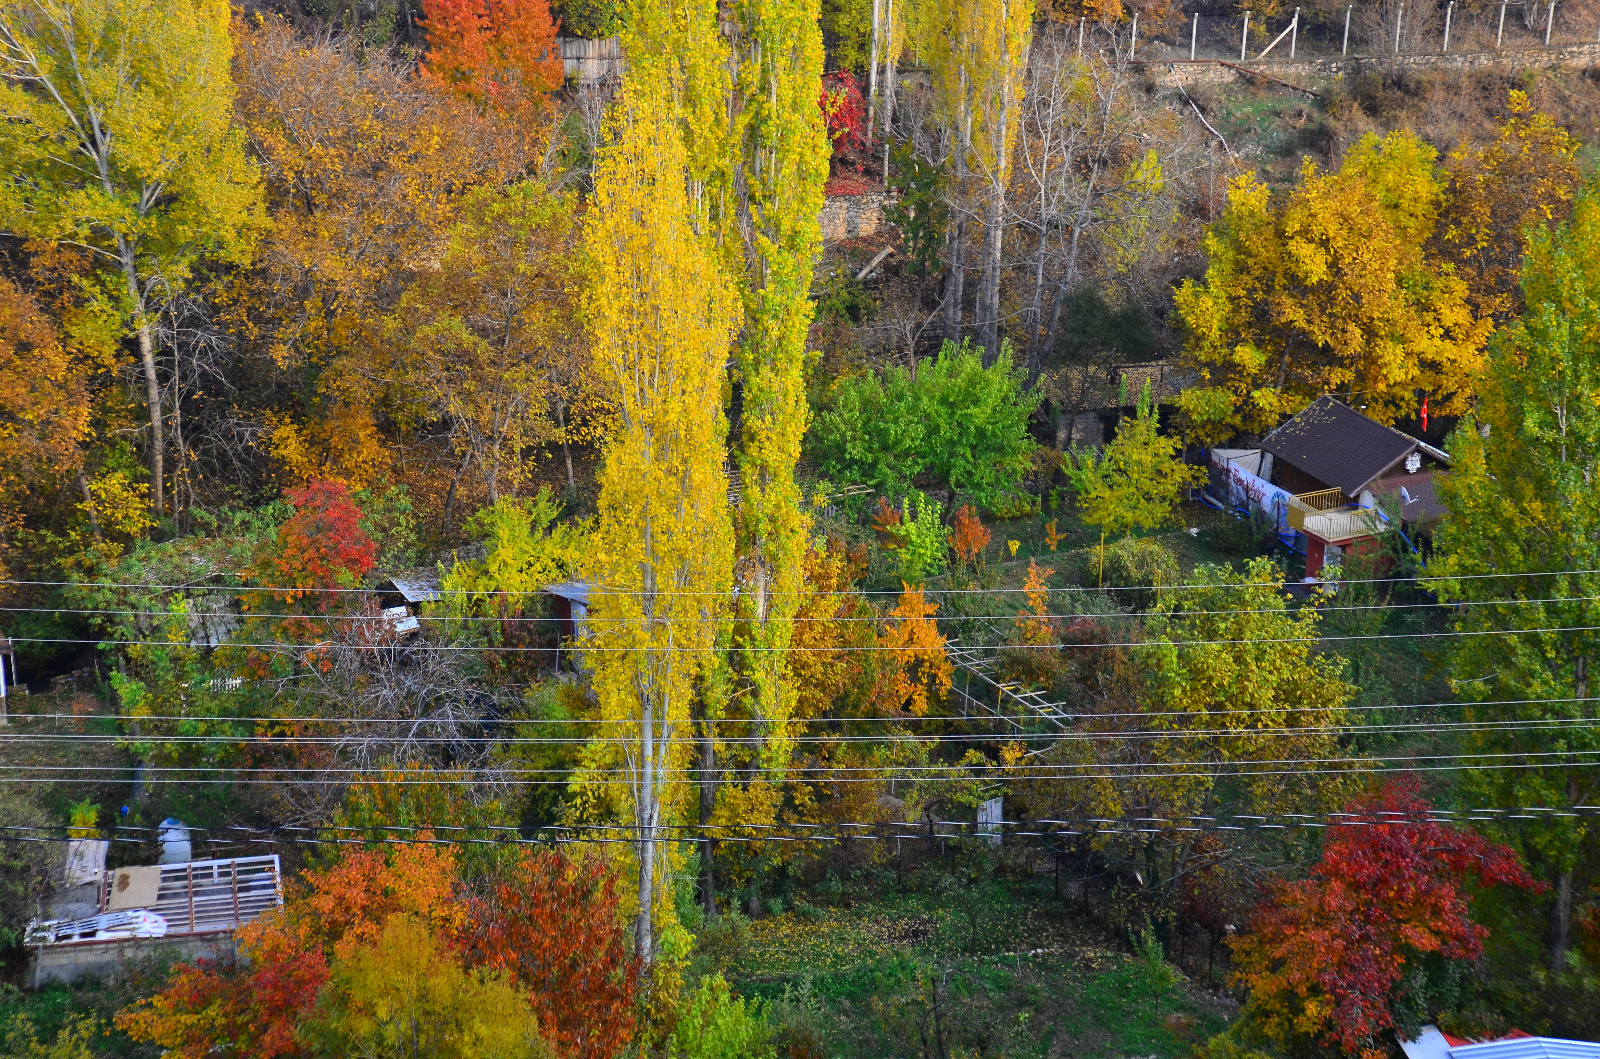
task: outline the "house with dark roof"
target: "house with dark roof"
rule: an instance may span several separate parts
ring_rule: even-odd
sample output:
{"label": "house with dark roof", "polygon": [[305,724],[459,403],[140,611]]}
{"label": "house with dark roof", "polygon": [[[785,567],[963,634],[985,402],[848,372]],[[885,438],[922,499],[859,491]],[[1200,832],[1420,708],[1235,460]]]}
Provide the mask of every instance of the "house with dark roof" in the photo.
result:
{"label": "house with dark roof", "polygon": [[1305,536],[1307,576],[1315,576],[1324,563],[1337,558],[1346,548],[1377,536],[1383,529],[1382,505],[1388,500],[1398,507],[1402,522],[1414,525],[1435,521],[1444,513],[1433,492],[1435,477],[1448,471],[1449,455],[1418,439],[1376,421],[1330,397],[1324,395],[1263,438],[1259,450],[1272,457],[1271,481],[1291,495],[1287,512],[1289,526]]}

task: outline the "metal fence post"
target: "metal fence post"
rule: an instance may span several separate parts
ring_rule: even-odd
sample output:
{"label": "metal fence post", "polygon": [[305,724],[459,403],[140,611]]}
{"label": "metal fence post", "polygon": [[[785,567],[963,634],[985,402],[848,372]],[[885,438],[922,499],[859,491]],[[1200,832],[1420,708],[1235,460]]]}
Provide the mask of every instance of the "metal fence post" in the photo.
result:
{"label": "metal fence post", "polygon": [[1502,42],[1507,3],[1503,0],[1500,10],[1495,49],[1500,50]]}
{"label": "metal fence post", "polygon": [[1297,7],[1294,12],[1291,27],[1291,37],[1290,58],[1295,59],[1297,39],[1298,25],[1300,9]]}
{"label": "metal fence post", "polygon": [[1135,11],[1132,23],[1129,56],[1130,62],[1134,57],[1137,43],[1138,13],[1139,12]]}
{"label": "metal fence post", "polygon": [[1455,4],[1455,0],[1450,0],[1447,9],[1443,38],[1442,53],[1448,54],[1449,49],[1449,42],[1453,10]]}
{"label": "metal fence post", "polygon": [[1196,60],[1196,51],[1199,13],[1195,13],[1193,21],[1191,35],[1191,61]]}
{"label": "metal fence post", "polygon": [[1394,42],[1394,55],[1400,55],[1401,30],[1403,19],[1403,14],[1404,6],[1402,2],[1397,9],[1397,18]]}
{"label": "metal fence post", "polygon": [[1552,27],[1553,29],[1553,14],[1556,4],[1555,0],[1551,0],[1547,14],[1547,24],[1544,43],[1547,48],[1550,46]]}
{"label": "metal fence post", "polygon": [[1353,10],[1353,5],[1347,7],[1346,16],[1344,21],[1343,40],[1341,51],[1341,57],[1346,57],[1348,52],[1348,42],[1351,14]]}
{"label": "metal fence post", "polygon": [[1248,9],[1244,15],[1244,19],[1243,30],[1241,36],[1241,44],[1240,61],[1244,61],[1246,57],[1246,52],[1248,36],[1248,29],[1251,13]]}
{"label": "metal fence post", "polygon": [[1083,56],[1084,44],[1084,36],[1086,17],[1080,17],[1080,24],[1078,38],[1078,56],[1081,60]]}

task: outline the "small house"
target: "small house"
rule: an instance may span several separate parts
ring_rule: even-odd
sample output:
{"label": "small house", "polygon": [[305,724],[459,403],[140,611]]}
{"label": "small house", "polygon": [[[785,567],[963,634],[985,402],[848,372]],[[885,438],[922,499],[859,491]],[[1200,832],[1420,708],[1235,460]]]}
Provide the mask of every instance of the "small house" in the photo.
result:
{"label": "small house", "polygon": [[400,636],[407,636],[420,630],[420,609],[422,604],[442,600],[439,575],[434,571],[416,570],[398,573],[380,582],[377,587],[382,615],[389,623],[391,633]]}
{"label": "small house", "polygon": [[180,852],[189,857],[187,830],[169,820],[162,828],[162,864],[109,869],[104,866],[109,842],[93,839],[71,839],[58,887],[41,901],[41,916],[29,925],[24,941],[30,950],[29,987],[37,988],[51,981],[71,982],[81,977],[106,975],[141,953],[162,951],[178,959],[232,955],[235,930],[283,903],[280,866],[278,855],[175,861],[169,857]]}
{"label": "small house", "polygon": [[1436,520],[1444,512],[1435,495],[1435,480],[1449,471],[1448,454],[1398,430],[1380,423],[1325,395],[1268,434],[1255,449],[1212,450],[1211,461],[1225,479],[1233,499],[1272,512],[1278,517],[1280,533],[1305,551],[1307,577],[1316,577],[1324,565],[1338,564],[1344,551],[1382,534],[1388,516],[1382,511],[1386,501],[1399,511],[1401,523],[1415,526]]}
{"label": "small house", "polygon": [[1474,1041],[1441,1032],[1436,1026],[1423,1026],[1415,1040],[1399,1040],[1406,1059],[1600,1059],[1600,1043],[1536,1036],[1514,1029],[1500,1037]]}

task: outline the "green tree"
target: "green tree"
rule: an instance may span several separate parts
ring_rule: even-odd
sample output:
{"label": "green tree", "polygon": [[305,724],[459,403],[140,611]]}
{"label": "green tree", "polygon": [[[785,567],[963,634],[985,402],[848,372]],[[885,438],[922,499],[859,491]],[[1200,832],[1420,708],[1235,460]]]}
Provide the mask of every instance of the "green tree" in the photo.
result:
{"label": "green tree", "polygon": [[163,385],[156,359],[153,309],[185,283],[202,257],[235,264],[247,262],[263,217],[257,172],[244,153],[244,134],[232,124],[234,94],[229,4],[221,0],[10,0],[0,6],[0,166],[8,175],[0,187],[0,230],[86,249],[96,263],[96,293],[131,329],[137,340],[150,428],[151,505],[158,521],[165,511]]}
{"label": "green tree", "polygon": [[[1429,584],[1444,602],[1474,604],[1455,610],[1455,627],[1471,634],[1455,640],[1450,667],[1457,694],[1477,703],[1466,708],[1469,720],[1499,726],[1476,729],[1472,749],[1506,756],[1468,775],[1471,790],[1493,804],[1559,806],[1589,805],[1600,786],[1600,770],[1592,755],[1600,750],[1600,730],[1590,723],[1600,622],[1600,434],[1600,201],[1592,191],[1580,197],[1568,225],[1534,235],[1521,275],[1525,315],[1493,340],[1473,416],[1464,419],[1451,438],[1452,471],[1437,487],[1449,514],[1436,536],[1436,557],[1428,566]],[[1574,814],[1516,831],[1530,865],[1553,883],[1548,951],[1552,970],[1564,969],[1573,913],[1574,872],[1591,855],[1596,835],[1588,816]]]}
{"label": "green tree", "polygon": [[1199,482],[1203,472],[1179,461],[1180,444],[1175,438],[1161,436],[1148,382],[1140,396],[1135,418],[1123,418],[1113,441],[1101,451],[1073,449],[1066,471],[1075,489],[1084,519],[1102,529],[1101,562],[1103,575],[1105,536],[1109,533],[1128,534],[1135,530],[1156,528],[1169,523],[1184,490]]}
{"label": "green tree", "polygon": [[1026,388],[1021,372],[1014,368],[1009,350],[1003,351],[992,366],[985,368],[979,350],[946,342],[936,359],[922,362],[914,375],[898,366],[837,381],[829,407],[817,414],[811,442],[823,474],[831,479],[870,484],[884,494],[905,495],[914,477],[932,473],[946,489],[948,503],[964,493],[991,507],[1016,494],[1035,445],[1028,432],[1028,420],[1040,397]]}

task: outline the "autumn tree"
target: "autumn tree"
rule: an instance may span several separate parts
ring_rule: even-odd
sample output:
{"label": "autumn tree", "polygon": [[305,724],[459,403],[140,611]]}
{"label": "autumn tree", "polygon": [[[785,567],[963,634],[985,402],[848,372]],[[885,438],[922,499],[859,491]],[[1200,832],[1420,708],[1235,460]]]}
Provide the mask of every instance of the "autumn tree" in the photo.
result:
{"label": "autumn tree", "polygon": [[[1150,753],[1162,766],[1150,797],[1171,816],[1214,809],[1216,772],[1248,763],[1336,758],[1338,747],[1331,729],[1341,723],[1356,689],[1344,680],[1342,663],[1317,652],[1320,616],[1314,608],[1291,610],[1280,570],[1269,558],[1258,558],[1242,572],[1228,566],[1198,566],[1185,587],[1160,596],[1143,644],[1134,650],[1133,663],[1145,674],[1150,728],[1172,734],[1157,741]],[[1257,775],[1242,777],[1229,787],[1253,811],[1292,811],[1328,800],[1340,777],[1309,771],[1305,776]]]}
{"label": "autumn tree", "polygon": [[1202,472],[1180,461],[1181,446],[1177,438],[1160,435],[1158,418],[1148,383],[1140,396],[1135,417],[1122,419],[1114,440],[1100,452],[1073,450],[1066,470],[1076,492],[1083,519],[1101,528],[1101,563],[1103,575],[1105,536],[1109,533],[1127,534],[1135,530],[1153,529],[1169,523],[1184,492],[1202,479]]}
{"label": "autumn tree", "polygon": [[[1449,441],[1453,472],[1437,488],[1449,514],[1436,535],[1436,556],[1427,568],[1429,588],[1457,607],[1452,622],[1464,634],[1453,643],[1449,668],[1456,693],[1469,701],[1467,718],[1482,725],[1471,738],[1474,751],[1496,754],[1495,767],[1471,771],[1468,787],[1497,804],[1561,806],[1589,805],[1600,782],[1592,754],[1600,747],[1591,724],[1600,619],[1600,493],[1594,486],[1600,470],[1600,201],[1588,192],[1578,198],[1571,220],[1557,230],[1534,233],[1520,279],[1526,312],[1492,341],[1473,415],[1463,420]],[[1586,816],[1560,816],[1518,834],[1531,866],[1553,884],[1547,953],[1553,971],[1565,967],[1574,901],[1581,898],[1574,880],[1597,837]]]}
{"label": "autumn tree", "polygon": [[945,639],[939,632],[934,618],[938,605],[926,599],[922,589],[905,586],[896,605],[888,614],[876,648],[883,653],[873,698],[879,708],[891,714],[905,712],[917,717],[927,714],[932,704],[939,702],[952,687],[952,667],[947,654]]}
{"label": "autumn tree", "polygon": [[556,38],[557,27],[547,0],[423,0],[423,24],[427,34],[427,53],[422,64],[423,75],[437,85],[481,105],[492,107],[523,122],[540,119],[549,93],[562,85],[563,65]]}
{"label": "autumn tree", "polygon": [[[976,341],[983,347],[986,366],[1000,356],[1000,288],[1004,262],[1004,235],[1009,224],[1007,193],[1011,185],[1013,153],[1025,82],[1023,75],[1032,38],[1034,5],[1030,0],[937,0],[917,6],[912,36],[918,57],[930,67],[939,119],[953,140],[951,186],[965,199],[981,200],[983,243],[980,280],[975,309]],[[955,202],[947,252],[948,267],[945,295],[945,338],[959,337],[963,307],[967,217],[977,203]]]}
{"label": "autumn tree", "polygon": [[538,1022],[527,1000],[503,972],[468,968],[428,924],[412,915],[396,914],[384,920],[376,938],[335,959],[313,1016],[298,1031],[317,1054],[385,1056],[448,1059],[544,1059],[556,1053],[540,1038]]}
{"label": "autumn tree", "polygon": [[1197,437],[1217,441],[1239,431],[1264,432],[1323,393],[1335,394],[1383,423],[1414,414],[1425,393],[1435,415],[1458,414],[1470,405],[1471,385],[1491,323],[1474,317],[1465,282],[1427,249],[1437,226],[1443,189],[1434,167],[1435,151],[1409,132],[1393,132],[1381,139],[1371,134],[1348,149],[1338,170],[1324,172],[1308,157],[1295,187],[1279,205],[1252,173],[1230,183],[1227,209],[1206,234],[1207,273],[1202,282],[1185,281],[1175,301],[1187,334],[1184,358],[1202,381],[1179,398]]}
{"label": "autumn tree", "polygon": [[1575,156],[1580,144],[1548,115],[1533,110],[1525,91],[1509,91],[1508,116],[1492,143],[1465,141],[1449,154],[1443,167],[1447,183],[1437,236],[1444,256],[1455,263],[1456,274],[1465,282],[1470,303],[1478,317],[1503,321],[1521,312],[1522,304],[1518,282],[1522,261],[1538,228],[1566,221],[1583,177]]}
{"label": "autumn tree", "polygon": [[1513,851],[1471,832],[1430,820],[1431,808],[1414,781],[1398,780],[1348,806],[1340,824],[1327,830],[1320,860],[1303,881],[1278,883],[1254,913],[1248,930],[1232,939],[1236,984],[1250,990],[1243,1014],[1244,1030],[1291,1056],[1338,1054],[1374,1059],[1389,1054],[1388,1033],[1409,1037],[1458,998],[1471,963],[1480,956],[1487,929],[1471,920],[1470,887],[1508,885],[1528,890],[1537,888]]}
{"label": "autumn tree", "polygon": [[598,857],[571,857],[557,850],[525,853],[497,879],[492,896],[472,902],[467,945],[478,963],[507,972],[525,988],[546,1040],[561,1059],[610,1059],[621,1052],[632,1038],[636,1017],[634,991],[639,967],[630,953],[615,878]]}
{"label": "autumn tree", "polygon": [[[434,417],[449,423],[452,443],[462,464],[475,466],[490,505],[526,481],[530,454],[558,441],[567,462],[569,488],[573,488],[570,437],[582,435],[574,417],[588,419],[594,411],[590,381],[575,332],[574,205],[570,199],[531,179],[501,189],[482,187],[471,190],[459,204],[459,216],[437,265],[407,290],[387,322],[387,330],[408,354],[405,367]],[[446,496],[444,519],[448,526],[456,497],[453,491]]]}
{"label": "autumn tree", "polygon": [[72,351],[57,327],[28,292],[8,280],[0,279],[0,535],[14,532],[24,510],[44,492],[54,492],[63,481],[77,480],[88,494],[88,482],[83,477],[81,444],[89,437],[91,408],[86,366]]}
{"label": "autumn tree", "polygon": [[457,852],[422,829],[416,843],[345,848],[325,867],[302,874],[303,886],[290,888],[285,905],[240,930],[241,962],[179,965],[163,991],[118,1015],[118,1024],[132,1036],[184,1059],[224,1054],[295,1058],[317,1054],[414,1054],[387,1050],[408,1033],[438,1038],[441,1056],[558,1056],[562,1059],[593,1059],[615,1055],[631,1038],[633,963],[626,952],[626,924],[618,917],[613,876],[595,859],[572,859],[557,851],[526,853],[490,874],[483,898],[472,897],[462,883]]}
{"label": "autumn tree", "polygon": [[244,153],[244,137],[232,122],[234,95],[229,5],[211,0],[153,2],[29,0],[0,7],[0,165],[16,177],[0,187],[0,229],[30,239],[70,244],[91,252],[95,296],[136,338],[150,432],[145,444],[151,472],[151,506],[156,521],[166,513],[165,423],[154,319],[160,304],[186,284],[199,261],[245,265],[262,226],[259,175]]}
{"label": "autumn tree", "polygon": [[[432,415],[442,402],[390,326],[390,316],[415,281],[448,247],[465,195],[474,188],[500,188],[524,177],[546,150],[548,123],[513,121],[419,80],[413,61],[379,49],[363,50],[348,36],[300,39],[284,19],[272,17],[241,23],[237,61],[238,121],[261,165],[272,226],[251,269],[231,277],[220,292],[221,320],[240,344],[245,361],[273,383],[266,447],[279,471],[292,482],[337,477],[358,489],[395,473],[393,440],[416,440],[415,458],[405,461],[418,495],[442,499],[471,467],[454,444],[432,446]],[[484,251],[492,266],[463,252],[456,257],[455,280],[468,284],[530,263],[515,256],[525,249],[542,268],[546,244],[512,234]],[[520,304],[539,310],[523,286]]]}
{"label": "autumn tree", "polygon": [[[631,819],[637,839],[638,953],[648,966],[656,955],[657,919],[670,916],[670,898],[657,883],[666,866],[658,860],[668,847],[661,830],[680,810],[687,743],[682,737],[697,680],[710,669],[732,579],[732,534],[722,456],[726,424],[722,414],[720,374],[740,320],[739,296],[723,275],[689,190],[690,158],[679,132],[680,108],[692,103],[678,75],[662,80],[632,67],[609,123],[611,139],[597,169],[594,203],[584,238],[595,275],[586,295],[594,369],[617,416],[599,476],[598,516],[586,569],[594,588],[589,622],[594,634],[589,664],[608,743],[597,743],[589,765],[617,777],[604,794],[612,811]],[[701,32],[714,33],[714,8],[697,9]],[[648,15],[639,7],[638,19],[674,17],[673,11]]]}

